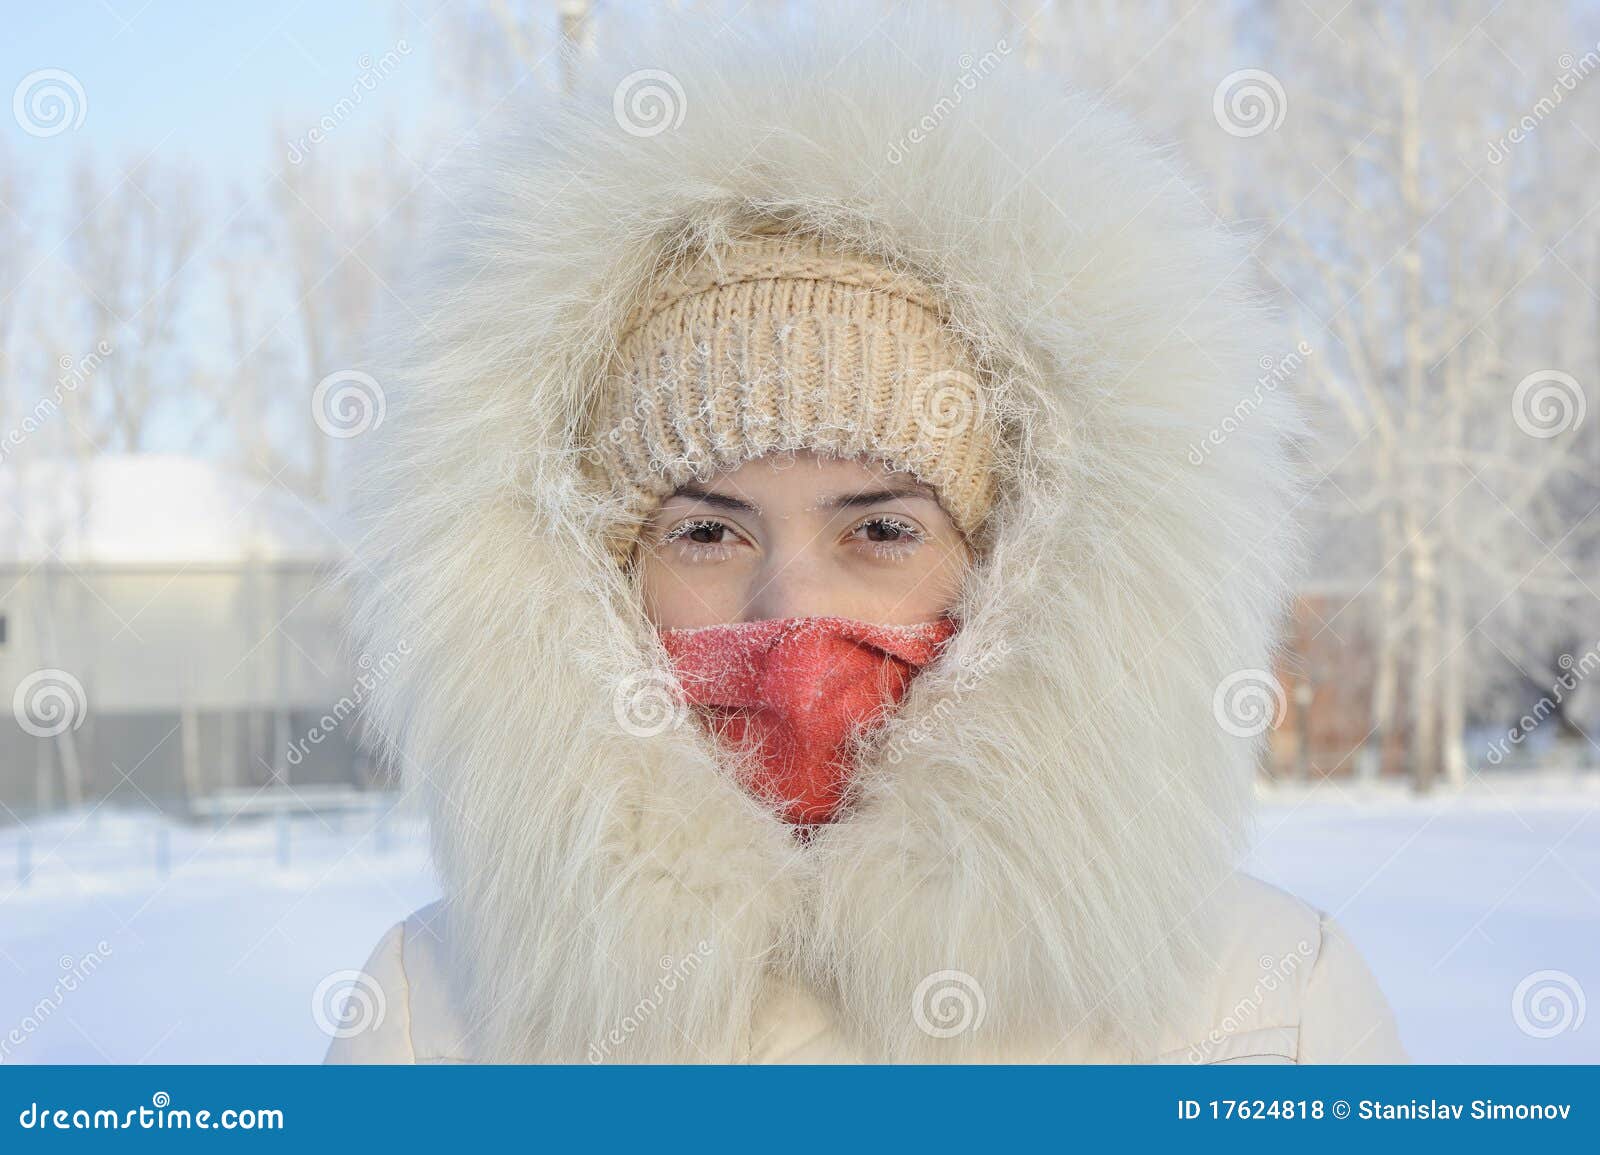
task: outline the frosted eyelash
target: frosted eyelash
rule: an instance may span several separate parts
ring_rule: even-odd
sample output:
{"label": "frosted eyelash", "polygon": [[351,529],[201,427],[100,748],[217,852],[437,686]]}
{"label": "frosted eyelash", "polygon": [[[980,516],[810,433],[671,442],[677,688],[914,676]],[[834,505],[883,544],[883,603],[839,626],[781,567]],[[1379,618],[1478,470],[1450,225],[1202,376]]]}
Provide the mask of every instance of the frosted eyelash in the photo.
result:
{"label": "frosted eyelash", "polygon": [[872,550],[881,556],[893,556],[907,551],[923,542],[924,536],[916,526],[899,518],[880,515],[866,519],[855,527],[852,534],[874,524],[891,525],[900,531],[899,536],[891,541],[864,541]]}
{"label": "frosted eyelash", "polygon": [[[684,560],[693,563],[725,560],[730,557],[737,538],[736,532],[724,522],[711,519],[701,519],[683,523],[667,533],[662,539],[660,544],[663,548],[681,540]],[[685,540],[689,534],[701,528],[721,529],[729,540],[712,543]]]}
{"label": "frosted eyelash", "polygon": [[[685,522],[675,527],[662,538],[663,545],[676,541],[699,529],[728,529],[723,523],[713,520],[706,519],[702,520]],[[690,543],[698,545],[708,545],[714,543]]]}

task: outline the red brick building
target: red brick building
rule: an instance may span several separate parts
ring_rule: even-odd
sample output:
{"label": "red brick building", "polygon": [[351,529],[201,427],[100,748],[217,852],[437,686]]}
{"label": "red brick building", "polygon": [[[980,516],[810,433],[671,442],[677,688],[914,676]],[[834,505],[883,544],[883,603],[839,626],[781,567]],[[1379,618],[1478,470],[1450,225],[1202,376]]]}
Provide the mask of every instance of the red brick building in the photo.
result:
{"label": "red brick building", "polygon": [[1350,591],[1306,587],[1298,598],[1275,673],[1284,692],[1285,711],[1270,736],[1270,750],[1265,772],[1277,779],[1355,776],[1365,773],[1400,773],[1404,684],[1398,685],[1392,724],[1380,760],[1376,751],[1361,753],[1373,731],[1373,692],[1376,675],[1375,650],[1369,624]]}

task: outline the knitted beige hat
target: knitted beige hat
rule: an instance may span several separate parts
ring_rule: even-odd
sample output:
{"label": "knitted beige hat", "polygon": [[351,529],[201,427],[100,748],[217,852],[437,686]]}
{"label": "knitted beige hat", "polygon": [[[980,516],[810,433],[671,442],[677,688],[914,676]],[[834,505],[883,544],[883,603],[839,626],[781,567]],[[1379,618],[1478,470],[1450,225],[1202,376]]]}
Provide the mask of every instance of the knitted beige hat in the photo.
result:
{"label": "knitted beige hat", "polygon": [[682,484],[770,453],[807,449],[838,457],[869,457],[912,474],[932,487],[957,526],[971,538],[993,501],[993,434],[986,416],[980,373],[965,342],[947,325],[938,296],[922,279],[804,234],[757,231],[667,270],[651,285],[620,335],[617,362],[590,416],[590,467],[625,507],[612,552],[627,557],[640,524]]}

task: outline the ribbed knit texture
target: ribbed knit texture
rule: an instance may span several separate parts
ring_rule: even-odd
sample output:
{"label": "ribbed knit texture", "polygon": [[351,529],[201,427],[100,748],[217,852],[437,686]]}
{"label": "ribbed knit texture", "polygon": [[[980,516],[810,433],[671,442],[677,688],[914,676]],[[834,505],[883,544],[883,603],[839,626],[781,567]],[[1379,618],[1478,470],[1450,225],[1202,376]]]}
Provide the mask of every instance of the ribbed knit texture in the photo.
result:
{"label": "ribbed knit texture", "polygon": [[986,418],[980,375],[964,342],[945,324],[938,297],[924,281],[864,256],[841,252],[810,235],[768,233],[745,237],[670,270],[655,284],[620,335],[618,363],[593,411],[590,440],[602,479],[623,499],[625,515],[612,548],[625,557],[639,525],[681,484],[774,452],[809,450],[840,457],[874,458],[930,484],[959,528],[970,536],[979,528],[993,498],[992,466],[993,435]]}

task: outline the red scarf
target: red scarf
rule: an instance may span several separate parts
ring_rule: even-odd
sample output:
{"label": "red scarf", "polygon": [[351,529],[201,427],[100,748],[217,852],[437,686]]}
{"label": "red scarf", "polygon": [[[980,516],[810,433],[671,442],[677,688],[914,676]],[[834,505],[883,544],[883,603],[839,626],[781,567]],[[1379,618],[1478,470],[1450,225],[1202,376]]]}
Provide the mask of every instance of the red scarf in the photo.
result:
{"label": "red scarf", "polygon": [[734,743],[755,746],[760,766],[748,788],[758,797],[779,807],[787,821],[806,825],[830,822],[837,816],[850,777],[849,750],[853,734],[879,723],[900,702],[916,673],[931,661],[956,628],[949,619],[911,626],[883,626],[837,617],[803,617],[661,631],[661,637],[687,698],[711,733]]}

